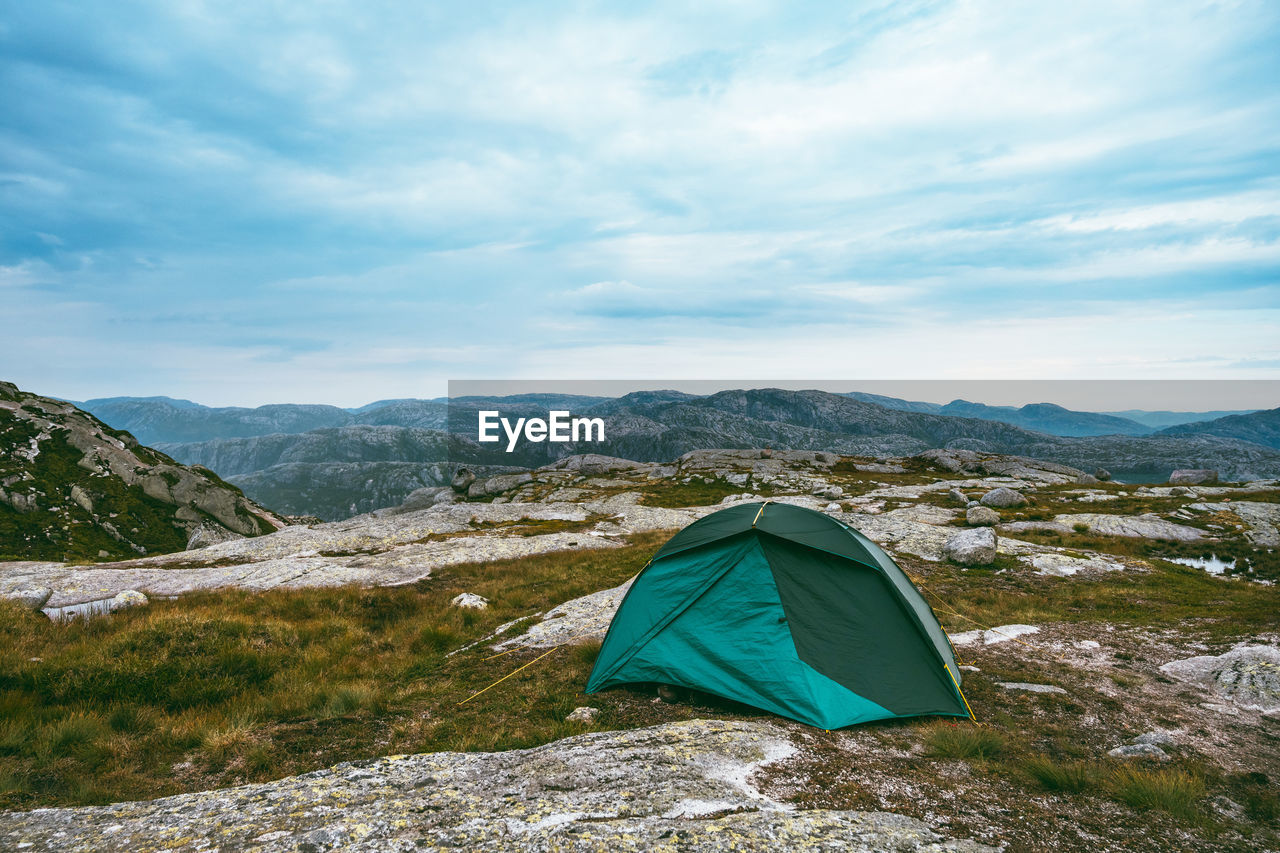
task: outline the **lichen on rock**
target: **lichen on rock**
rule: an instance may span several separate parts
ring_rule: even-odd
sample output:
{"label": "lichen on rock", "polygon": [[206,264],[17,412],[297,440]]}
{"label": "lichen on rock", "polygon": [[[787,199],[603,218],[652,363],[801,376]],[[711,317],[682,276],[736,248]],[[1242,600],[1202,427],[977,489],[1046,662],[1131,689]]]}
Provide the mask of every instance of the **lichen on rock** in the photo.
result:
{"label": "lichen on rock", "polygon": [[0,848],[71,851],[252,850],[266,851],[397,850],[453,848],[479,851],[605,849],[705,851],[729,849],[816,849],[976,853],[995,849],[967,840],[947,841],[920,820],[891,813],[820,809],[798,811],[761,793],[750,781],[757,768],[789,757],[797,750],[783,729],[771,723],[698,720],[629,731],[584,734],[532,749],[495,753],[434,753],[354,762],[269,783],[100,807],[64,808],[0,814]]}

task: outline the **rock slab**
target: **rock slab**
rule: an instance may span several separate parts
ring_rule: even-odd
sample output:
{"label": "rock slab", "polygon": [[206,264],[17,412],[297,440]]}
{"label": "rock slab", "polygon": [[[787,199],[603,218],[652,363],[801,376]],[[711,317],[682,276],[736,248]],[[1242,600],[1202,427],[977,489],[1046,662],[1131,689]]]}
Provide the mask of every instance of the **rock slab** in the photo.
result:
{"label": "rock slab", "polygon": [[1169,483],[1173,485],[1192,485],[1216,483],[1219,476],[1217,470],[1205,469],[1180,469],[1172,472],[1169,478]]}
{"label": "rock slab", "polygon": [[1242,709],[1260,711],[1266,713],[1280,711],[1280,648],[1263,645],[1244,645],[1218,656],[1198,656],[1165,664],[1159,668],[1165,675],[1212,689],[1220,697],[1229,700]]}
{"label": "rock slab", "polygon": [[630,731],[585,734],[529,750],[494,753],[437,753],[355,762],[273,782],[133,803],[0,814],[0,848],[10,850],[115,851],[253,850],[275,853],[287,851],[459,849],[473,851],[632,850],[707,851],[729,849],[823,850],[972,853],[995,850],[969,840],[947,841],[917,819],[891,813],[824,810],[794,811],[757,790],[749,781],[758,767],[790,757],[796,750],[782,727],[762,722],[689,721]]}

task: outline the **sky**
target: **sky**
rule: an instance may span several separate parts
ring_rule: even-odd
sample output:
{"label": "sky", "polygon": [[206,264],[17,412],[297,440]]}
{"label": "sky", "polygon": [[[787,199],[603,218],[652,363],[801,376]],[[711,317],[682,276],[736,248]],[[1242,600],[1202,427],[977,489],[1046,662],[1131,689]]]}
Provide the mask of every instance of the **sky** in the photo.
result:
{"label": "sky", "polygon": [[1280,379],[1280,4],[1264,2],[963,2],[614,4],[357,2],[0,1],[0,376],[35,392],[68,398],[164,394],[218,406],[310,401],[355,406],[378,398],[439,396],[450,379],[1023,379]]}

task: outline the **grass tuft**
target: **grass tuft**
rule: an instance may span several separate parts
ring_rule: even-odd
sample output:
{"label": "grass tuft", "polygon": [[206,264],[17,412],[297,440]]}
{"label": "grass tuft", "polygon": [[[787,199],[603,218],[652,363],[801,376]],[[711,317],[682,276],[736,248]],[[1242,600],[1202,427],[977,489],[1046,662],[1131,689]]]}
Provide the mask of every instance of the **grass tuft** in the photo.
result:
{"label": "grass tuft", "polygon": [[1185,820],[1193,820],[1197,815],[1197,805],[1206,794],[1203,778],[1175,768],[1141,769],[1129,766],[1121,766],[1112,770],[1105,782],[1116,799],[1136,809],[1145,810],[1162,810]]}
{"label": "grass tuft", "polygon": [[999,757],[1005,753],[1007,746],[1007,740],[1003,734],[993,729],[966,723],[956,723],[947,722],[933,724],[928,727],[925,740],[927,755],[936,758],[985,760]]}
{"label": "grass tuft", "polygon": [[1079,793],[1095,789],[1100,783],[1102,774],[1099,768],[1093,763],[1077,760],[1058,761],[1046,755],[1038,754],[1021,759],[1020,767],[1043,788],[1049,791],[1073,793]]}

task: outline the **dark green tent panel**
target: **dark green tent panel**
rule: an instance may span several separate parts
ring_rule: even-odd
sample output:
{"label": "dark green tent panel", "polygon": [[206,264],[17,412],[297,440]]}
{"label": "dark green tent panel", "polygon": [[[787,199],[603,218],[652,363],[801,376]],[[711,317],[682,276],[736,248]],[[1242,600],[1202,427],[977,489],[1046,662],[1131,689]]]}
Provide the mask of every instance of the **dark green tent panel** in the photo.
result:
{"label": "dark green tent panel", "polygon": [[701,690],[827,729],[878,719],[930,714],[968,716],[950,644],[929,607],[906,575],[878,546],[837,519],[802,507],[767,502],[735,505],[694,522],[667,542],[637,578],[615,616],[588,683],[587,693],[626,683],[659,682]]}

